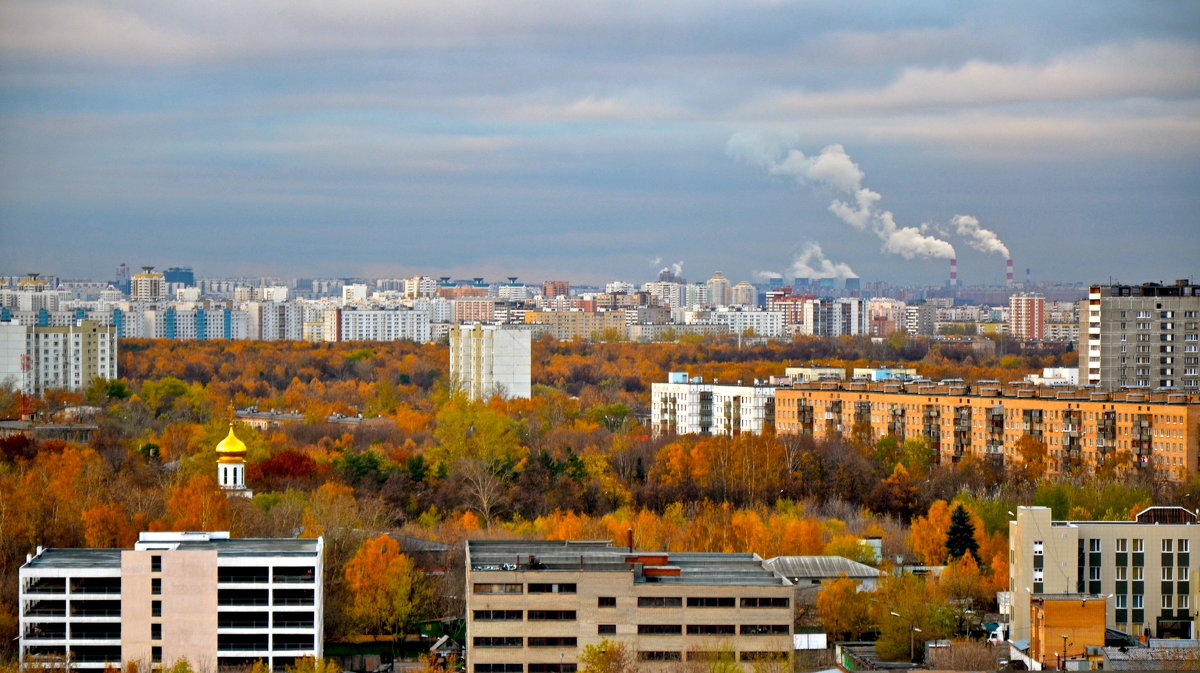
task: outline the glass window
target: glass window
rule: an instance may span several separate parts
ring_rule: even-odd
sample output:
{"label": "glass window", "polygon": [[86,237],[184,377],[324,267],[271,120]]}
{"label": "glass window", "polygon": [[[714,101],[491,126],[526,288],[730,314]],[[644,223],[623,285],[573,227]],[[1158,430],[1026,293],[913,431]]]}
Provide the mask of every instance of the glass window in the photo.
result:
{"label": "glass window", "polygon": [[1144,581],[1144,568],[1140,566],[1136,566],[1132,568],[1132,581]]}
{"label": "glass window", "polygon": [[1162,552],[1167,553],[1171,553],[1173,550],[1173,539],[1163,539],[1161,542]]}
{"label": "glass window", "polygon": [[1115,596],[1116,605],[1114,606],[1119,609],[1123,609],[1127,607],[1127,598],[1124,594],[1119,594]]}
{"label": "glass window", "polygon": [[1127,568],[1124,566],[1117,566],[1115,569],[1115,579],[1118,581],[1123,581],[1127,580]]}
{"label": "glass window", "polygon": [[1097,581],[1101,579],[1101,569],[1098,567],[1089,567],[1089,580]]}
{"label": "glass window", "polygon": [[1179,553],[1188,553],[1190,546],[1190,541],[1187,539],[1178,539],[1178,549]]}
{"label": "glass window", "polygon": [[1173,609],[1173,596],[1169,594],[1161,595],[1161,608],[1165,610],[1169,610]]}
{"label": "glass window", "polygon": [[1116,552],[1127,552],[1128,543],[1128,539],[1120,538],[1116,540]]}
{"label": "glass window", "polygon": [[162,555],[151,555],[151,572],[161,572],[162,568]]}
{"label": "glass window", "polygon": [[604,608],[605,607],[616,607],[616,598],[614,597],[602,596],[598,598],[598,607]]}
{"label": "glass window", "polygon": [[1144,540],[1136,537],[1133,541],[1133,553],[1139,553],[1144,552]]}
{"label": "glass window", "polygon": [[1089,539],[1089,551],[1094,552],[1101,552],[1101,539]]}
{"label": "glass window", "polygon": [[1177,604],[1179,610],[1184,610],[1189,608],[1189,596],[1186,594],[1179,594]]}
{"label": "glass window", "polygon": [[1162,581],[1173,581],[1173,568],[1169,566],[1161,568],[1161,577]]}
{"label": "glass window", "polygon": [[1132,600],[1134,609],[1142,609],[1144,606],[1144,596],[1139,594],[1133,595]]}

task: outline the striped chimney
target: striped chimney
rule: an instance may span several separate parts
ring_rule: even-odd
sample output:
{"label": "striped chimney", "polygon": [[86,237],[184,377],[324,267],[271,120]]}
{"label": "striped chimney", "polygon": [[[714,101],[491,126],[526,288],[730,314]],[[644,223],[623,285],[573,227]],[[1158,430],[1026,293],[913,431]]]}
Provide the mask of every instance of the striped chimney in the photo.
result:
{"label": "striped chimney", "polygon": [[1006,263],[1006,286],[1011,288],[1014,283],[1014,268],[1013,261],[1010,257]]}
{"label": "striped chimney", "polygon": [[949,285],[952,287],[958,287],[957,259],[955,257],[950,260]]}

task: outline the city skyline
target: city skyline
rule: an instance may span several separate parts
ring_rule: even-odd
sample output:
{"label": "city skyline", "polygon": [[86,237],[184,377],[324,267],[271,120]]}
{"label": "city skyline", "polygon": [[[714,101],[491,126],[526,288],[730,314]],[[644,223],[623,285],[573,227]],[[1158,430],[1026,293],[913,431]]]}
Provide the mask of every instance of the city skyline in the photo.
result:
{"label": "city skyline", "polygon": [[[0,269],[107,280],[116,264],[192,267],[205,276],[401,277],[422,274],[586,283],[651,278],[678,262],[693,283],[721,270],[733,281],[790,275],[799,263],[835,276],[937,287],[947,279],[947,247],[899,243],[936,240],[953,247],[962,285],[1003,285],[1006,260],[980,231],[993,234],[1011,253],[1018,280],[1084,282],[1166,282],[1195,275],[1200,135],[1200,8],[1185,4],[989,3],[961,6],[930,2],[891,7],[837,3],[560,3],[544,8],[513,2],[216,3],[195,7],[109,0],[84,5],[16,2],[0,7],[0,225]],[[827,156],[845,156],[836,175],[813,167]],[[748,154],[747,138],[778,151]]]}

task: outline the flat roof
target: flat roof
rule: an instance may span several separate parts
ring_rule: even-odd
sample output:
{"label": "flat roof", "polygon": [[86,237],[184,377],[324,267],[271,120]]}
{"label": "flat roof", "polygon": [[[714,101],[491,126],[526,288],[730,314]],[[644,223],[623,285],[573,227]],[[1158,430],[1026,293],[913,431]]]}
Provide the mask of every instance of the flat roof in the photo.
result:
{"label": "flat roof", "polygon": [[665,584],[788,586],[791,582],[767,567],[760,557],[752,553],[673,552],[636,550],[614,546],[610,540],[531,541],[517,540],[468,540],[466,544],[472,571],[528,571],[629,572],[632,564],[625,560],[630,556],[665,557],[663,564],[645,564],[652,567],[677,569],[678,576],[637,576],[635,581]]}
{"label": "flat roof", "polygon": [[[241,539],[189,540],[174,542],[150,542],[140,550],[151,551],[156,549],[187,551],[216,550],[219,557],[252,557],[268,555],[278,557],[312,557],[318,553],[318,539],[280,538],[247,538]],[[133,549],[48,548],[43,550],[26,563],[24,567],[37,568],[83,568],[120,567],[122,553]]]}
{"label": "flat roof", "polygon": [[52,548],[44,550],[24,565],[27,567],[42,568],[71,568],[120,567],[121,549],[89,549]]}

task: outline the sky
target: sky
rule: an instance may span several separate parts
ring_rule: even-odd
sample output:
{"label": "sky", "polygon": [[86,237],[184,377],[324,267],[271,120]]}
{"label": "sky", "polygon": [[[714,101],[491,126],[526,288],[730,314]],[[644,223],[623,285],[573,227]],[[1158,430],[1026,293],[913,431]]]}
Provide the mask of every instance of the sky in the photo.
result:
{"label": "sky", "polygon": [[8,0],[0,1],[0,276],[30,272],[110,280],[117,265],[192,266],[199,276],[392,277],[420,274],[586,283],[647,280],[672,264],[696,282],[719,270],[734,282],[805,273],[904,284],[942,284],[952,255],[964,284],[1001,284],[1006,251],[1033,281],[1138,283],[1200,276],[1200,3],[1171,0],[1156,2],[792,2],[785,0],[209,0],[205,2]]}

